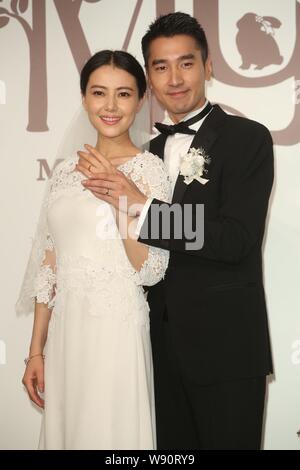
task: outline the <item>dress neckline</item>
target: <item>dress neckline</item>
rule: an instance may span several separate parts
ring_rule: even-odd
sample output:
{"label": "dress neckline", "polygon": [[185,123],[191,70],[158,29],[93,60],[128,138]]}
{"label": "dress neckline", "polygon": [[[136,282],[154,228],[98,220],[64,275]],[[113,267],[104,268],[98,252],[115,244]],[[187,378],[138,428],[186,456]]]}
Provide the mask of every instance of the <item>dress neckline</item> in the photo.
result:
{"label": "dress neckline", "polygon": [[123,163],[115,167],[118,169],[122,167],[123,167],[129,163],[134,161],[139,158],[146,153],[148,152],[146,151],[142,152],[142,151],[138,153]]}
{"label": "dress neckline", "polygon": [[[146,149],[145,151],[141,151],[137,153],[137,154],[130,158],[128,160],[121,164],[115,167],[115,168],[120,169],[126,166],[127,164],[128,166],[130,162],[133,162],[139,158],[147,153],[149,153]],[[74,158],[74,162],[76,166],[77,161],[78,163],[79,158],[77,155]]]}

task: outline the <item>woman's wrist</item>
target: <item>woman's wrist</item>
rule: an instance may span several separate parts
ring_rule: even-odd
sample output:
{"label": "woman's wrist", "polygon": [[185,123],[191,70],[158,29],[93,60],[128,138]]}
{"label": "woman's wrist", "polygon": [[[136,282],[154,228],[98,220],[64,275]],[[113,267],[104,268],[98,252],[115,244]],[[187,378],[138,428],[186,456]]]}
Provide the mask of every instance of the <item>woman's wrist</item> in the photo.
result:
{"label": "woman's wrist", "polygon": [[30,354],[28,357],[27,356],[24,360],[25,365],[27,366],[30,361],[34,358],[38,357],[42,357],[42,359],[45,359],[45,355],[42,353],[38,353],[34,354]]}
{"label": "woman's wrist", "polygon": [[43,339],[45,338],[38,338],[40,339],[35,338],[35,340],[31,342],[29,349],[28,357],[36,354],[43,354],[43,352],[46,340]]}

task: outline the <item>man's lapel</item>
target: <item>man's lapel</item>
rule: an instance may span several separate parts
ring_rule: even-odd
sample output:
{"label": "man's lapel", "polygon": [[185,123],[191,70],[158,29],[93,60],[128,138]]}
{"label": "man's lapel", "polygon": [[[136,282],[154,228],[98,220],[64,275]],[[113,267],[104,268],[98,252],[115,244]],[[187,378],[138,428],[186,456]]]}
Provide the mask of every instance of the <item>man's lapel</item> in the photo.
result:
{"label": "man's lapel", "polygon": [[163,160],[164,160],[164,150],[167,137],[167,135],[163,134],[159,134],[159,135],[150,141],[150,152],[158,156]]}
{"label": "man's lapel", "polygon": [[[196,134],[191,144],[190,148],[202,148],[208,156],[209,155],[209,151],[214,143],[218,136],[217,128],[221,121],[226,117],[226,113],[217,105],[215,105],[212,111],[207,117]],[[181,175],[179,175],[176,182],[172,199],[172,203],[177,203],[181,202],[184,196],[186,190],[188,186],[184,181],[184,177]]]}

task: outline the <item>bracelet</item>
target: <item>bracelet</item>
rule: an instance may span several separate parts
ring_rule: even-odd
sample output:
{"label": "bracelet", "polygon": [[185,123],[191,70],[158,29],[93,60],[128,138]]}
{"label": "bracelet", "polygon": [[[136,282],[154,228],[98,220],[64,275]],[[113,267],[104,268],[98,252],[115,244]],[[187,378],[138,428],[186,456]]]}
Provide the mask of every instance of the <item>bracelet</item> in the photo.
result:
{"label": "bracelet", "polygon": [[42,356],[43,359],[45,359],[45,355],[41,353],[37,354],[36,354],[28,357],[24,359],[24,362],[26,366],[27,366],[27,365],[31,359],[38,356]]}

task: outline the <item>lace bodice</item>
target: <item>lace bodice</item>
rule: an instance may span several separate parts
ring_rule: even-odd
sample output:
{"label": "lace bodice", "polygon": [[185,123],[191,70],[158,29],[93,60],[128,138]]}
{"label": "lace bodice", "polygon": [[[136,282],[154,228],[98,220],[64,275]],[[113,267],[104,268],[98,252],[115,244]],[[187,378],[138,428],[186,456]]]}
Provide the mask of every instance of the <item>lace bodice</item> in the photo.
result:
{"label": "lace bodice", "polygon": [[[78,159],[74,157],[65,160],[57,166],[49,183],[47,193],[43,203],[37,231],[17,307],[17,311],[28,312],[33,310],[34,301],[46,303],[52,306],[62,297],[57,294],[70,291],[86,298],[92,315],[97,296],[105,296],[105,308],[109,309],[116,292],[121,293],[121,299],[143,293],[141,285],[153,285],[162,279],[167,268],[169,252],[150,246],[148,257],[140,271],[136,271],[128,260],[111,207],[106,203],[95,198],[93,194],[83,188],[81,182],[85,177],[74,169]],[[162,161],[157,156],[145,151],[118,167],[120,171],[130,178],[145,195],[169,202],[171,198],[170,182]],[[128,316],[131,311],[128,306]]]}

